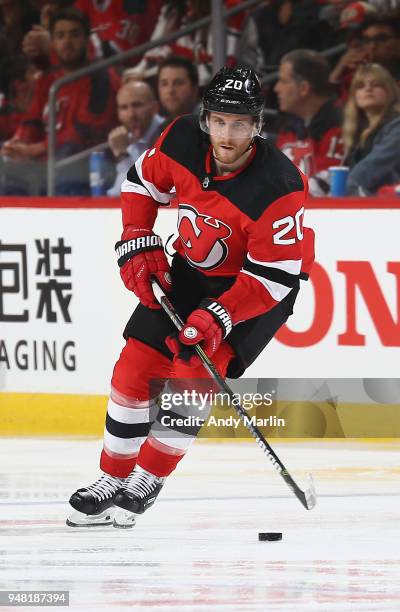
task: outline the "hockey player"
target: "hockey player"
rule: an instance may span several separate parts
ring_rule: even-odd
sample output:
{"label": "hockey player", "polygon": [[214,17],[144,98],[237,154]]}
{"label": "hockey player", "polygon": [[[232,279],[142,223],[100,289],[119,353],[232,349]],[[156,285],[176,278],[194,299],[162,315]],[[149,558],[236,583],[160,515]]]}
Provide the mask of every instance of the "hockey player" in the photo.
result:
{"label": "hockey player", "polygon": [[[183,428],[172,419],[165,425],[160,411],[154,410],[157,400],[155,391],[149,384],[150,379],[170,379],[171,383],[189,379],[207,379],[208,375],[190,347],[199,341],[223,376],[239,377],[256,358],[293,311],[301,277],[306,279],[314,257],[312,230],[303,227],[304,206],[307,194],[307,180],[287,157],[274,146],[259,136],[262,124],[263,98],[258,78],[251,69],[240,67],[220,69],[205,91],[199,117],[189,115],[178,118],[161,135],[152,149],[145,152],[131,169],[122,187],[123,233],[115,248],[124,284],[141,300],[123,332],[126,342],[113,373],[100,466],[104,473],[97,482],[72,494],[70,503],[76,511],[67,522],[73,526],[111,523],[115,506],[114,527],[133,526],[135,517],[153,504],[167,477],[182,459],[202,425]],[[178,232],[171,269],[164,253],[161,238],[152,232],[159,206],[168,206],[174,186],[179,205],[177,226]],[[159,308],[151,288],[150,275],[155,275],[186,322],[178,337],[167,315]],[[187,414],[191,409],[187,407],[180,414]]]}

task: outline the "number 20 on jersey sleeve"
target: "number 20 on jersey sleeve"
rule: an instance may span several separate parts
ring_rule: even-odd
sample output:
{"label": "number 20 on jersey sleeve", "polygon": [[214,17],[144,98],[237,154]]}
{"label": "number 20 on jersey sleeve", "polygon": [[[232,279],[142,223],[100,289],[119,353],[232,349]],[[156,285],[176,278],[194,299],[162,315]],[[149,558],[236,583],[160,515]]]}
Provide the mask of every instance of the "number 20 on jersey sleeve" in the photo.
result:
{"label": "number 20 on jersey sleeve", "polygon": [[[303,240],[302,220],[304,213],[304,206],[298,210],[294,217],[290,215],[284,217],[273,222],[272,227],[274,230],[278,230],[273,235],[273,243],[277,245],[290,245],[296,243],[296,238],[299,241]],[[296,237],[286,237],[291,231],[294,227],[295,229]]]}

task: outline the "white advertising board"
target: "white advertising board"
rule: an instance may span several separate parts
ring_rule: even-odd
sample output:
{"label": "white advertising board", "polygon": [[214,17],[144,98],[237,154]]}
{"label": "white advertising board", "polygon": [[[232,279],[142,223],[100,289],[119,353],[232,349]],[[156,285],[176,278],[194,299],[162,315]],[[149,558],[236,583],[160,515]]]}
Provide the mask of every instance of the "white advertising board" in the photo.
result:
{"label": "white advertising board", "polygon": [[[123,287],[115,260],[113,247],[120,234],[120,212],[116,209],[44,209],[0,208],[0,390],[9,392],[95,394],[107,394],[113,365],[123,345],[122,330],[138,300]],[[294,314],[287,325],[245,374],[250,377],[283,378],[350,377],[373,378],[398,376],[400,358],[400,254],[398,238],[400,210],[342,210],[336,209],[307,210],[306,224],[315,228],[317,261],[310,282],[303,283]],[[156,228],[165,240],[174,232],[177,211],[161,209]]]}

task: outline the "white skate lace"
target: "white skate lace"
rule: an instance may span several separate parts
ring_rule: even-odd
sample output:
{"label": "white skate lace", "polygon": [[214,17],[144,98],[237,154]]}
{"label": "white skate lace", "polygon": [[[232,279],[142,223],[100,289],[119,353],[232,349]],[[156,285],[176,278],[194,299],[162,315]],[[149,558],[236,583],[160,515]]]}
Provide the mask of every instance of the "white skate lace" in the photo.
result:
{"label": "white skate lace", "polygon": [[164,479],[156,476],[146,471],[138,471],[134,470],[128,477],[125,482],[123,486],[124,490],[126,490],[142,498],[148,495],[154,491],[158,484],[162,483]]}
{"label": "white skate lace", "polygon": [[103,474],[98,481],[85,488],[89,491],[99,500],[107,499],[113,495],[122,487],[123,479],[111,476],[112,475]]}

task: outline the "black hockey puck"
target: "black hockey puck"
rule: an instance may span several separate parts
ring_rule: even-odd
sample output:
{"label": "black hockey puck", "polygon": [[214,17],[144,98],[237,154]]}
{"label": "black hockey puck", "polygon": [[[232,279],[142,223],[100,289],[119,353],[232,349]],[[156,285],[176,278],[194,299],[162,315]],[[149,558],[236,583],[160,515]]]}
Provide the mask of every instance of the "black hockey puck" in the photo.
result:
{"label": "black hockey puck", "polygon": [[278,532],[259,532],[258,537],[259,541],[278,541],[282,540],[282,533]]}

